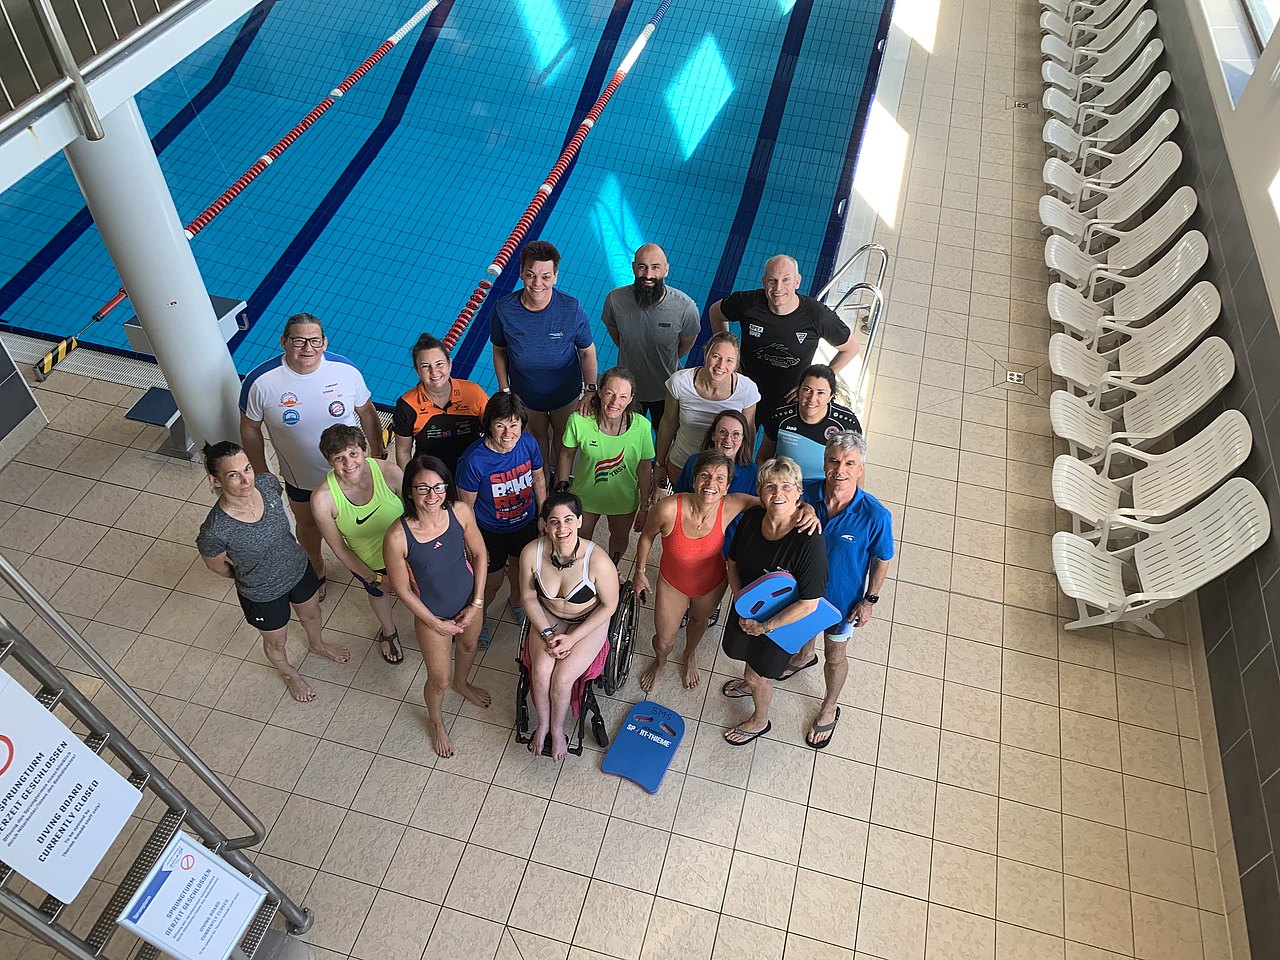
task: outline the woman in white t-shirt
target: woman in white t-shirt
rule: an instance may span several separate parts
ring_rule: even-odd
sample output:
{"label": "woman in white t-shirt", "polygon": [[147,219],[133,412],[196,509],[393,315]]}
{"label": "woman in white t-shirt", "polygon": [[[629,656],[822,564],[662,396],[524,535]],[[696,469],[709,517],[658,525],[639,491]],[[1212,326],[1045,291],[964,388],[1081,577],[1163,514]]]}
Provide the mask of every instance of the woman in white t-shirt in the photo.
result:
{"label": "woman in white t-shirt", "polygon": [[703,366],[676,371],[668,380],[665,411],[658,431],[656,448],[657,460],[672,483],[676,482],[687,459],[699,450],[707,428],[718,413],[726,409],[738,410],[747,418],[749,435],[754,443],[755,426],[754,413],[761,394],[757,386],[750,378],[737,372],[740,359],[739,340],[732,332],[722,332],[714,335],[706,344]]}

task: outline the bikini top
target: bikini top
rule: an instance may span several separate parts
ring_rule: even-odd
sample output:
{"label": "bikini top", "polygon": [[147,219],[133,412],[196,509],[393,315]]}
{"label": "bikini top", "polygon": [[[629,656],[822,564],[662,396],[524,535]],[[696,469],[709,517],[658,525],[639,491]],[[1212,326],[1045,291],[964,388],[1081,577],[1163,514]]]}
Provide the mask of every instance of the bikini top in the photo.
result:
{"label": "bikini top", "polygon": [[590,602],[598,597],[594,581],[589,576],[590,558],[595,546],[594,541],[588,541],[583,557],[583,578],[570,592],[566,597],[550,596],[545,590],[541,577],[541,571],[544,554],[545,539],[539,538],[534,575],[535,590],[540,598],[558,600],[569,603],[582,604]]}

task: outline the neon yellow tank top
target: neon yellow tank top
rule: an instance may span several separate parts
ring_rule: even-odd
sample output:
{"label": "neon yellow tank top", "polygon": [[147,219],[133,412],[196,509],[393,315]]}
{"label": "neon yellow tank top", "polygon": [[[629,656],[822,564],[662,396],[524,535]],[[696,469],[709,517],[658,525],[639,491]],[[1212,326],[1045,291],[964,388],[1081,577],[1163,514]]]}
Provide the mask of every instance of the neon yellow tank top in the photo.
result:
{"label": "neon yellow tank top", "polygon": [[382,550],[384,535],[389,526],[403,515],[403,504],[398,495],[387,486],[376,460],[368,459],[373,481],[373,494],[369,503],[359,506],[353,504],[346,498],[332,470],[327,474],[326,479],[337,510],[336,525],[346,544],[358,558],[375,571],[382,571],[385,567]]}

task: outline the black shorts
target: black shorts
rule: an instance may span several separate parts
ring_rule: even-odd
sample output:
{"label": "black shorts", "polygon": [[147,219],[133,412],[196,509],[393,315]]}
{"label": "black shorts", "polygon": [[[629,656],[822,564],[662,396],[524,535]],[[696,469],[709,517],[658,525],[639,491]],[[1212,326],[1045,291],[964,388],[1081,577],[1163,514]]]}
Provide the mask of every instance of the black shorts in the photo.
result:
{"label": "black shorts", "polygon": [[257,601],[248,599],[238,593],[239,601],[248,623],[260,631],[267,632],[281,629],[287,625],[291,611],[291,605],[304,603],[315,596],[321,585],[320,579],[308,562],[304,575],[287,594],[269,601]]}
{"label": "black shorts", "polygon": [[508,558],[517,559],[525,546],[537,538],[539,534],[537,519],[531,521],[524,527],[514,531],[504,532],[492,532],[481,525],[480,529],[488,554],[488,562],[487,569],[490,574],[495,573],[502,569],[507,562]]}
{"label": "black shorts", "polygon": [[289,500],[294,503],[307,503],[311,500],[312,491],[296,487],[286,481],[284,484],[284,489]]}

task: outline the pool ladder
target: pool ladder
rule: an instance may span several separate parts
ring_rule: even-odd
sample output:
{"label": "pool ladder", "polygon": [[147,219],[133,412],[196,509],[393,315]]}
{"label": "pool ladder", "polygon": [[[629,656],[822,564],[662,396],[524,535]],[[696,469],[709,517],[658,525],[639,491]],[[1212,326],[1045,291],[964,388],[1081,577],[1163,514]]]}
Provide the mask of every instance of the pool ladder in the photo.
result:
{"label": "pool ladder", "polygon": [[[884,245],[871,241],[859,247],[834,273],[825,286],[817,293],[816,298],[823,303],[853,266],[865,257],[869,260],[866,278],[872,275],[870,264],[873,255],[878,257],[874,281],[867,279],[851,284],[830,307],[838,313],[843,309],[863,314],[858,327],[867,338],[861,354],[861,363],[855,383],[850,389],[854,411],[861,414],[872,352],[885,302],[882,288],[888,265],[888,251]],[[848,302],[852,297],[866,293],[870,299]]]}

